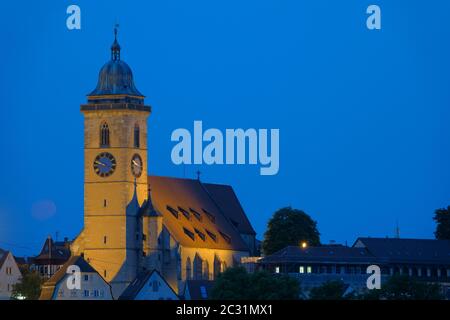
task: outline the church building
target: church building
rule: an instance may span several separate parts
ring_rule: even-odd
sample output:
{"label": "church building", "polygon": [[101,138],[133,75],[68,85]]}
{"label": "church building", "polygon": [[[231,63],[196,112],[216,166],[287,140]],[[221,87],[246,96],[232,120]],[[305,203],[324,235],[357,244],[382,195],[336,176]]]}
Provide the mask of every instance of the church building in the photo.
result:
{"label": "church building", "polygon": [[88,95],[86,104],[81,105],[81,111],[84,116],[84,228],[71,245],[71,256],[82,256],[111,286],[114,299],[119,298],[126,288],[136,280],[156,270],[177,294],[183,293],[186,280],[212,280],[227,267],[239,264],[241,258],[255,254],[255,233],[232,188],[226,185],[204,183],[198,179],[187,179],[153,176],[148,175],[147,119],[151,114],[152,108],[145,104],[144,97],[135,86],[131,69],[121,58],[121,48],[118,42],[116,29],[110,60],[100,70],[97,87]]}

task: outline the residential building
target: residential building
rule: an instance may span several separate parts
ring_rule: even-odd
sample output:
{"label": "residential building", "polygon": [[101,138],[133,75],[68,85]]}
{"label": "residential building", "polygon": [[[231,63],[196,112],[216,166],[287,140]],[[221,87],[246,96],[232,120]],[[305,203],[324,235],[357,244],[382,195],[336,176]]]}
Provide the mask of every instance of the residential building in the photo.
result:
{"label": "residential building", "polygon": [[112,300],[112,294],[111,287],[94,268],[92,268],[81,256],[73,256],[43,285],[41,293],[40,300]]}
{"label": "residential building", "polygon": [[119,300],[179,300],[179,297],[157,270],[147,271],[140,274],[126,289],[119,298]]}
{"label": "residential building", "polygon": [[0,249],[0,300],[9,300],[13,292],[13,286],[20,282],[22,276],[14,257],[11,252]]}

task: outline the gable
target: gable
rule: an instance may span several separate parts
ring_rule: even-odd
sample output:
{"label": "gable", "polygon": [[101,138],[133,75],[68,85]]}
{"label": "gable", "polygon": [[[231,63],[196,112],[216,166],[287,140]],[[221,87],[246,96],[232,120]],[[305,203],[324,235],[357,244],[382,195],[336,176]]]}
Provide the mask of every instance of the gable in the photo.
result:
{"label": "gable", "polygon": [[128,286],[119,298],[119,300],[179,300],[179,298],[170,286],[161,275],[158,271],[154,270],[144,272],[137,276],[135,280]]}

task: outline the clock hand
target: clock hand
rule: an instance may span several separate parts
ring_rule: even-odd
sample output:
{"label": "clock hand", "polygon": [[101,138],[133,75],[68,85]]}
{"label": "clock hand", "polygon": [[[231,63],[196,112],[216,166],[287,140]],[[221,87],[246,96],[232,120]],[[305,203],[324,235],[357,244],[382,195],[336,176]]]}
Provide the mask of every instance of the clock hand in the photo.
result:
{"label": "clock hand", "polygon": [[131,161],[137,166],[140,167],[142,166],[140,165],[134,160]]}
{"label": "clock hand", "polygon": [[95,161],[95,163],[103,166],[105,166],[107,165],[99,161]]}

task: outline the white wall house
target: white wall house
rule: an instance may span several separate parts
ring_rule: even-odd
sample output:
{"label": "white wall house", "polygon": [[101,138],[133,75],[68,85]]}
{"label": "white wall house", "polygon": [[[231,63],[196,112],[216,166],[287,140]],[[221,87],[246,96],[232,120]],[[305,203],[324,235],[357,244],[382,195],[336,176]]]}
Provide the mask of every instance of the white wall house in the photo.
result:
{"label": "white wall house", "polygon": [[22,276],[17,264],[11,252],[0,249],[0,300],[9,300],[11,296],[13,290],[13,286],[19,282]]}
{"label": "white wall house", "polygon": [[[40,300],[111,300],[113,299],[111,287],[94,268],[87,263],[81,256],[74,256],[69,259],[66,264],[51,277],[43,286],[40,298]],[[74,269],[79,270],[79,273],[73,273]]]}
{"label": "white wall house", "polygon": [[128,286],[118,300],[179,300],[179,298],[175,292],[170,286],[164,279],[158,271],[154,270],[152,271],[148,271],[140,275]]}

